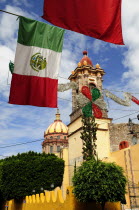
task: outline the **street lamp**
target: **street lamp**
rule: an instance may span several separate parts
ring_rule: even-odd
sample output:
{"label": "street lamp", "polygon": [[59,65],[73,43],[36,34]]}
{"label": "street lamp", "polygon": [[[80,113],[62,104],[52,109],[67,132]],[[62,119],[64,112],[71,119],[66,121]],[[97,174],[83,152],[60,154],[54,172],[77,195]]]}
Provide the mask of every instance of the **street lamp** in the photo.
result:
{"label": "street lamp", "polygon": [[40,190],[43,191],[44,191],[43,187],[41,187]]}
{"label": "street lamp", "polygon": [[50,186],[53,190],[54,187],[54,184],[53,182]]}
{"label": "street lamp", "polygon": [[130,134],[134,134],[134,132],[133,128],[134,124],[133,125],[132,119],[129,118],[128,124],[127,125],[129,126],[129,130]]}
{"label": "street lamp", "polygon": [[33,194],[35,194],[35,189],[32,190]]}

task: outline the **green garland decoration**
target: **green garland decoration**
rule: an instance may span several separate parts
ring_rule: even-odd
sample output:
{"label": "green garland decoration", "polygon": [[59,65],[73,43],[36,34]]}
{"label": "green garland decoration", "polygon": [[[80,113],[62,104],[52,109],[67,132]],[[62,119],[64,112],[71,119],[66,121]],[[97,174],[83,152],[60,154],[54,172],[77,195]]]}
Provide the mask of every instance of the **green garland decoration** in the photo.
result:
{"label": "green garland decoration", "polygon": [[92,101],[94,101],[99,98],[100,98],[101,94],[99,90],[100,89],[94,88],[91,90],[92,96]]}
{"label": "green garland decoration", "polygon": [[82,112],[85,117],[91,117],[92,115],[92,102],[87,103],[82,109]]}

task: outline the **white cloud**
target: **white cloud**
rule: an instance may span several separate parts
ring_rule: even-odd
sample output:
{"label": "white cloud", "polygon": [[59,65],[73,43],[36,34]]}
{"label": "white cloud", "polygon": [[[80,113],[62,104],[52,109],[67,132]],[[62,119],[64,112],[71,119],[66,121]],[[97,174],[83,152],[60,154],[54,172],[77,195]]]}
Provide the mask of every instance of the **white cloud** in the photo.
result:
{"label": "white cloud", "polygon": [[[1,86],[0,87],[3,85],[6,85],[7,84],[8,76],[9,67],[9,63],[10,59],[12,61],[14,61],[14,55],[15,55],[14,51],[5,46],[1,45],[0,46],[0,82]],[[9,77],[11,77],[11,73],[9,73]]]}
{"label": "white cloud", "polygon": [[123,64],[126,68],[126,70],[123,75],[123,80],[124,78],[127,83],[129,88],[131,88],[139,90],[139,84],[138,80],[139,76],[139,58],[138,60],[139,52],[139,8],[139,2],[138,0],[126,1],[128,0],[123,0],[122,12],[123,16],[122,15],[123,31],[123,35],[126,47],[127,47],[127,51],[124,53],[124,57]]}
{"label": "white cloud", "polygon": [[104,42],[100,40],[96,40],[98,39],[94,40],[93,45],[92,45],[88,48],[92,48],[94,53],[97,54],[101,51],[102,53],[102,50],[105,50],[106,52],[108,43]]}
{"label": "white cloud", "polygon": [[[12,49],[15,50],[17,35],[18,23],[17,18],[16,16],[5,13],[3,13],[1,14],[0,23],[0,28],[2,29],[0,35],[0,40],[7,44],[5,45]],[[33,12],[29,13],[18,7],[14,6],[7,5],[5,8],[6,11],[22,16],[23,16],[27,17],[36,19],[36,16]]]}
{"label": "white cloud", "polygon": [[17,6],[19,6],[23,5],[27,7],[32,7],[32,6],[31,2],[30,4],[28,0],[13,0],[13,4]]}

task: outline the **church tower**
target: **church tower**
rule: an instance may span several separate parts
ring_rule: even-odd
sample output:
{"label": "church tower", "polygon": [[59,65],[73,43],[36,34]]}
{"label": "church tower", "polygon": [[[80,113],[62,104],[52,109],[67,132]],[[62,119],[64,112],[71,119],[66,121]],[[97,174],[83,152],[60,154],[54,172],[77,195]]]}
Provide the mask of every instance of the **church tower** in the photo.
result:
{"label": "church tower", "polygon": [[107,115],[107,111],[105,102],[103,98],[102,89],[103,77],[105,73],[103,69],[102,69],[98,63],[94,67],[91,60],[87,55],[87,51],[83,51],[83,57],[78,64],[77,68],[75,69],[69,77],[70,82],[72,82],[76,83],[76,87],[77,88],[73,87],[72,92],[72,112],[70,115],[70,122],[68,126],[69,132],[68,138],[69,146],[69,156],[68,154],[70,167],[69,170],[69,175],[70,185],[72,182],[72,178],[74,171],[74,169],[75,163],[77,167],[80,166],[83,161],[82,149],[83,147],[83,142],[81,138],[81,133],[83,129],[82,118],[82,106],[80,106],[79,99],[81,98],[82,101],[86,103],[87,102],[82,100],[83,93],[82,95],[81,90],[82,86],[87,86],[90,90],[94,88],[98,88],[99,89],[101,93],[101,97],[95,101],[96,103],[100,108],[102,112],[102,118],[96,118],[95,116],[95,121],[97,124],[97,142],[96,140],[97,148],[97,152],[99,159],[103,160],[101,159],[108,157],[110,153],[110,148],[109,127],[110,122],[111,124],[111,119],[109,119]]}
{"label": "church tower", "polygon": [[[81,115],[81,110],[78,105],[78,100],[77,102],[78,97],[81,92],[81,90],[82,86],[86,86],[89,87],[90,90],[95,87],[98,88],[102,93],[102,88],[103,76],[105,73],[103,69],[101,68],[99,64],[96,64],[94,67],[91,60],[87,55],[87,51],[83,51],[83,57],[78,64],[77,68],[75,69],[69,77],[69,80],[72,82],[76,82],[77,86],[77,89],[72,89],[72,112],[70,116],[71,122],[73,121]],[[106,119],[107,115],[107,110],[105,109],[106,110],[102,110],[103,115]],[[101,98],[103,101],[104,104],[103,96],[101,96]]]}
{"label": "church tower", "polygon": [[59,109],[57,109],[56,117],[53,123],[48,127],[44,133],[44,141],[42,143],[42,151],[48,154],[49,153],[60,154],[60,150],[63,148],[68,146],[68,127],[61,121],[60,116]]}

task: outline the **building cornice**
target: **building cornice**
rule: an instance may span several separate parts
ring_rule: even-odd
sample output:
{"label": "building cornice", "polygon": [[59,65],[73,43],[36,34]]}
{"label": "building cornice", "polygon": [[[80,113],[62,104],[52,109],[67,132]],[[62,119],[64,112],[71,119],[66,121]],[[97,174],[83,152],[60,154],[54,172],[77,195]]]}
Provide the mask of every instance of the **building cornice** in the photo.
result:
{"label": "building cornice", "polygon": [[[69,134],[68,137],[72,136],[72,135],[81,130],[83,130],[83,129],[82,125],[81,127]],[[108,131],[108,129],[100,128],[96,129],[102,131]]]}

